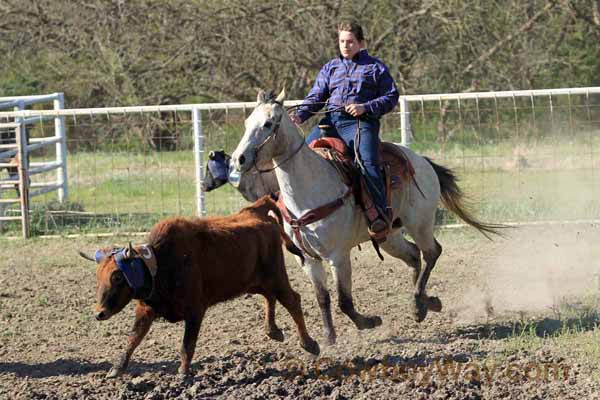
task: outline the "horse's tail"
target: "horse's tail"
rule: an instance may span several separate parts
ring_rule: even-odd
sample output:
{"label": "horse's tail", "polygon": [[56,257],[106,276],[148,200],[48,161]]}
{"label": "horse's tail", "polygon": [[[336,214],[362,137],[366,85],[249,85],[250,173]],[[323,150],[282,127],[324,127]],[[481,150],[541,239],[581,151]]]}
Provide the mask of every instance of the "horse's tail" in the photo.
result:
{"label": "horse's tail", "polygon": [[457,184],[458,179],[452,170],[437,164],[428,158],[424,157],[433,168],[438,178],[440,185],[442,201],[443,205],[449,210],[455,214],[466,223],[479,231],[490,240],[492,239],[488,234],[502,235],[499,229],[508,228],[509,226],[501,224],[484,223],[478,220],[469,209],[468,205],[466,204],[467,200],[464,194]]}

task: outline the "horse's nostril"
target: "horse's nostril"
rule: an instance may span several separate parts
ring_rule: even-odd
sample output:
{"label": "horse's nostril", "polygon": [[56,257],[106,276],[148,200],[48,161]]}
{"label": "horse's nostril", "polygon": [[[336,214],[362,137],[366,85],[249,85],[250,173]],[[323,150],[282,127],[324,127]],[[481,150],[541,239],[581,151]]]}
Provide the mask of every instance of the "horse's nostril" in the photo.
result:
{"label": "horse's nostril", "polygon": [[245,159],[244,155],[241,155],[238,159],[239,164],[242,165],[245,163]]}

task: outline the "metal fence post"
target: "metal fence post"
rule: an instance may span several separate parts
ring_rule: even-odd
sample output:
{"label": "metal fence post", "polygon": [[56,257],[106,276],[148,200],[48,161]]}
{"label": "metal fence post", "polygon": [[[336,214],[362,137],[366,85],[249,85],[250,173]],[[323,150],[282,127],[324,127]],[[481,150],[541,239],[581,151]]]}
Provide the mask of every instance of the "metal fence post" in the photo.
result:
{"label": "metal fence post", "polygon": [[[68,200],[68,188],[67,165],[67,152],[66,139],[65,120],[64,116],[58,116],[54,118],[55,126],[55,136],[61,140],[56,143],[56,159],[60,166],[57,170],[57,183],[61,186],[58,190],[58,199],[61,204]],[[56,93],[57,97],[53,102],[54,108],[56,110],[60,110],[64,109],[64,93]]]}
{"label": "metal fence post", "polygon": [[22,230],[22,234],[25,239],[30,237],[29,200],[28,162],[26,129],[23,124],[19,124],[15,129],[15,137],[18,149],[18,166],[19,188],[21,214]]}
{"label": "metal fence post", "polygon": [[204,154],[203,145],[202,124],[201,113],[199,107],[194,107],[192,110],[192,118],[194,138],[195,172],[196,170],[196,198],[197,214],[202,216],[206,215],[204,192],[202,188],[203,180],[203,152]]}
{"label": "metal fence post", "polygon": [[400,106],[400,114],[401,136],[401,144],[406,147],[410,147],[411,139],[410,113],[409,108],[409,103],[407,99],[402,95],[399,100]]}

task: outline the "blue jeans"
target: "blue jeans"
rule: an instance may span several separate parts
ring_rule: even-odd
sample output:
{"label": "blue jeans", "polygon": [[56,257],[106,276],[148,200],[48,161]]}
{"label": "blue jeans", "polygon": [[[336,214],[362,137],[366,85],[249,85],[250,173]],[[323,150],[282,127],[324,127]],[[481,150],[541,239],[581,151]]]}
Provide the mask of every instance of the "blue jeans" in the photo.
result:
{"label": "blue jeans", "polygon": [[[335,137],[343,140],[348,148],[353,158],[354,156],[355,138],[358,125],[360,125],[360,140],[358,144],[359,157],[365,169],[367,177],[367,186],[380,213],[383,213],[386,209],[385,185],[382,174],[380,170],[379,149],[380,140],[379,135],[380,124],[378,119],[361,117],[360,120],[346,113],[342,112],[337,112],[328,115],[319,122],[313,129],[306,139],[307,144],[323,136],[328,137]],[[317,125],[329,125],[333,127],[322,130]]]}

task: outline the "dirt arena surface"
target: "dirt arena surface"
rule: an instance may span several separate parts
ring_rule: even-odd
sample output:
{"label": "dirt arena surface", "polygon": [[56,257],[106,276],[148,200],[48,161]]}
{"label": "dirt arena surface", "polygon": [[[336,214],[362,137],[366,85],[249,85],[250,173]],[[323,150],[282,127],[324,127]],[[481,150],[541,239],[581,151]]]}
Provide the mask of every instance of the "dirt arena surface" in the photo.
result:
{"label": "dirt arena surface", "polygon": [[[445,308],[438,314],[431,313],[420,325],[412,319],[411,299],[413,290],[408,267],[388,256],[381,263],[369,245],[353,252],[353,276],[355,301],[358,311],[383,317],[383,325],[371,331],[358,331],[337,307],[333,308],[339,343],[329,347],[324,346],[320,313],[309,280],[292,258],[286,259],[292,286],[301,294],[309,332],[321,344],[322,354],[317,360],[301,349],[289,315],[278,304],[276,320],[287,336],[282,344],[268,339],[263,332],[263,298],[251,295],[210,308],[202,327],[192,368],[192,375],[184,378],[177,375],[183,325],[158,320],[133,356],[127,372],[117,379],[105,379],[113,361],[122,353],[133,321],[133,303],[108,321],[96,322],[91,311],[95,298],[95,265],[77,256],[76,249],[93,252],[97,247],[125,243],[132,238],[0,240],[0,399],[157,399],[244,398],[335,399],[354,398],[477,399],[481,398],[572,399],[600,398],[600,379],[596,369],[600,354],[600,335],[597,328],[587,326],[571,331],[558,300],[567,298],[579,307],[579,319],[594,322],[595,311],[587,300],[597,292],[596,272],[600,272],[600,226],[589,225],[522,228],[511,232],[508,238],[491,242],[469,230],[440,231],[437,237],[445,249],[430,279],[428,294],[439,296]],[[337,305],[337,294],[332,289],[332,299]],[[141,236],[133,241],[143,243]]]}

